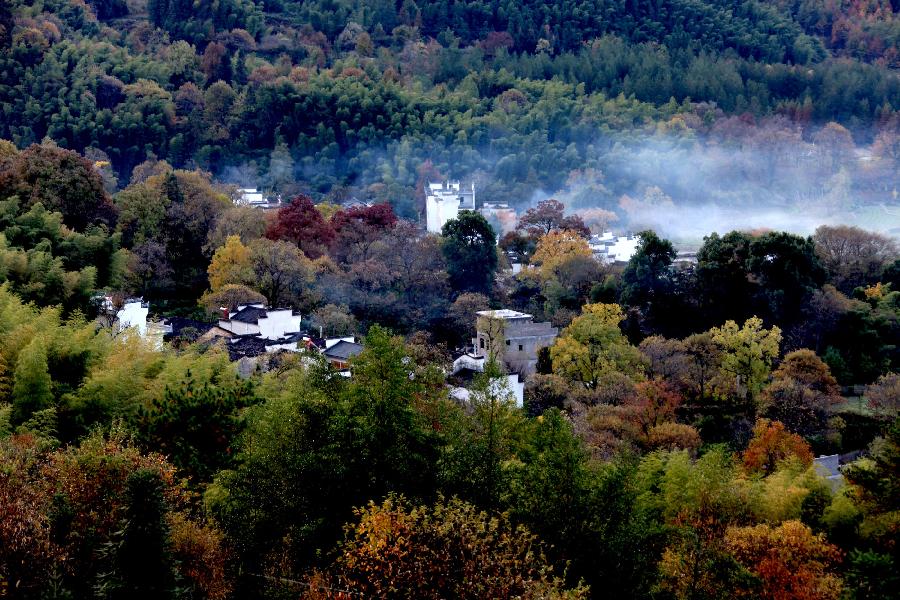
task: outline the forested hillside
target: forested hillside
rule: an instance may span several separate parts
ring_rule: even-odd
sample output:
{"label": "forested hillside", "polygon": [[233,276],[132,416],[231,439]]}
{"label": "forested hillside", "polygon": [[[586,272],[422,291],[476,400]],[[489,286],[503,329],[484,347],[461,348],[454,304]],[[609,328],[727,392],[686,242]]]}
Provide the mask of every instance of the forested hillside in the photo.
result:
{"label": "forested hillside", "polygon": [[[874,27],[893,28],[890,5],[873,10],[719,0],[702,2],[287,2],[152,0],[79,2],[67,0],[15,1],[4,8],[0,56],[1,135],[22,148],[47,138],[111,166],[110,191],[127,186],[134,167],[149,158],[212,172],[216,178],[291,194],[300,188],[316,197],[389,200],[400,215],[416,215],[415,188],[425,159],[446,176],[476,179],[489,197],[522,206],[532,202],[535,188],[546,194],[589,192],[588,202],[627,216],[617,203],[622,195],[641,196],[654,185],[678,203],[706,200],[729,205],[775,200],[784,204],[824,196],[823,183],[843,172],[840,209],[856,209],[888,201],[895,188],[900,81],[894,71],[897,38],[878,34],[879,45],[858,40]],[[623,162],[640,162],[648,141],[662,144],[663,167],[652,174],[632,172]],[[678,165],[712,154],[708,171],[688,189],[675,180]],[[728,172],[730,191],[715,188],[722,170]],[[602,186],[590,186],[578,177],[587,169]],[[752,170],[771,171],[777,169],[762,185]]]}

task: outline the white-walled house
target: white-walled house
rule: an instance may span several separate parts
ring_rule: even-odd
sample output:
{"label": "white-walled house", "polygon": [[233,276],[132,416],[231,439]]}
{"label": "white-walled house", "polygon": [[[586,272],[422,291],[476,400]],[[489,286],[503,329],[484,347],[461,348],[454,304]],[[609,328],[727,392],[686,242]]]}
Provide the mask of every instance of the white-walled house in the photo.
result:
{"label": "white-walled house", "polygon": [[255,335],[270,340],[277,340],[284,338],[286,334],[300,332],[301,316],[289,308],[266,308],[262,303],[246,305],[239,305],[237,312],[231,314],[225,309],[221,318],[218,323],[219,327],[237,336]]}
{"label": "white-walled house", "polygon": [[616,236],[611,232],[605,232],[602,234],[592,236],[589,241],[589,245],[595,257],[602,261],[607,263],[628,262],[637,251],[641,238],[637,235]]}
{"label": "white-walled house", "polygon": [[254,206],[262,205],[267,203],[267,201],[264,197],[263,193],[254,188],[239,188],[237,191],[239,196],[237,203],[240,204]]}
{"label": "white-walled house", "polygon": [[100,322],[104,325],[112,328],[117,333],[135,327],[141,336],[145,336],[147,332],[147,320],[149,313],[149,303],[143,301],[142,297],[127,298],[115,297],[111,295],[100,295],[95,297],[100,313]]}
{"label": "white-walled house", "polygon": [[[502,374],[490,382],[490,392],[497,396],[510,395],[514,400],[517,407],[524,407],[524,382],[517,373]],[[478,373],[483,373],[486,359],[484,356],[477,356],[469,354],[463,354],[453,362],[452,375],[459,376],[467,372],[471,374]],[[456,400],[469,401],[474,391],[461,386],[450,389],[450,396]]]}
{"label": "white-walled house", "polygon": [[137,328],[139,335],[145,336],[147,332],[147,319],[149,312],[149,303],[143,301],[142,298],[133,298],[125,301],[121,309],[118,310],[116,316],[117,326],[119,331],[132,327]]}
{"label": "white-walled house", "polygon": [[100,313],[98,321],[101,326],[110,328],[115,334],[127,335],[136,332],[140,337],[151,341],[155,349],[162,349],[164,330],[160,323],[148,321],[149,309],[149,302],[145,302],[142,297],[126,298],[116,297],[109,295],[101,295],[94,298],[99,304]]}
{"label": "white-walled house", "polygon": [[426,230],[431,233],[441,233],[444,224],[458,217],[461,210],[475,210],[475,190],[473,182],[470,190],[463,190],[459,181],[444,181],[446,182],[430,183],[426,184]]}

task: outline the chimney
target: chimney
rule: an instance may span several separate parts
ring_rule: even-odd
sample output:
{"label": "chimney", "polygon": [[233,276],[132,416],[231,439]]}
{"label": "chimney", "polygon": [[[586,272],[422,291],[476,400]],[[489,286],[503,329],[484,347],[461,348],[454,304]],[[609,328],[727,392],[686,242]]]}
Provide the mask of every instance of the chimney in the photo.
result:
{"label": "chimney", "polygon": [[227,307],[220,307],[220,309],[221,319],[226,321],[229,320],[230,314],[229,315],[230,311]]}

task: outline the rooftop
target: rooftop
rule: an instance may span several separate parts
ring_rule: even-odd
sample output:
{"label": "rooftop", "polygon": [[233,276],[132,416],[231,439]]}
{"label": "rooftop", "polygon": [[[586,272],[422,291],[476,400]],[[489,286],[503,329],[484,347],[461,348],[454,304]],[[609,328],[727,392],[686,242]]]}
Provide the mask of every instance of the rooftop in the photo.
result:
{"label": "rooftop", "polygon": [[363,349],[362,345],[341,340],[325,351],[324,353],[326,357],[342,360],[346,360],[360,354]]}
{"label": "rooftop", "polygon": [[479,311],[475,314],[479,316],[496,319],[515,319],[532,318],[532,315],[509,309],[500,309],[496,310]]}
{"label": "rooftop", "polygon": [[260,318],[264,318],[268,315],[265,309],[254,306],[247,306],[229,317],[232,320],[248,323],[256,324]]}
{"label": "rooftop", "polygon": [[165,317],[162,324],[171,330],[164,333],[164,340],[169,341],[182,335],[183,330],[187,329],[191,329],[195,330],[197,335],[201,335],[211,329],[215,324],[178,316]]}
{"label": "rooftop", "polygon": [[266,346],[271,341],[252,335],[240,336],[230,341],[227,345],[230,360],[233,361],[243,357],[252,357],[262,355],[266,353]]}

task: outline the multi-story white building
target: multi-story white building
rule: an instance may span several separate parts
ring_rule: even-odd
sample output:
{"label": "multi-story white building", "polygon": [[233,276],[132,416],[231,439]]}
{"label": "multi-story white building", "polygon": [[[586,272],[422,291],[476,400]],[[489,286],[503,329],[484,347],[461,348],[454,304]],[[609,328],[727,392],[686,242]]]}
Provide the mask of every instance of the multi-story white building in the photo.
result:
{"label": "multi-story white building", "polygon": [[460,210],[475,210],[475,195],[474,182],[469,190],[464,190],[459,181],[445,181],[436,183],[432,182],[426,184],[426,228],[429,233],[441,233],[444,224],[451,220],[458,218]]}

